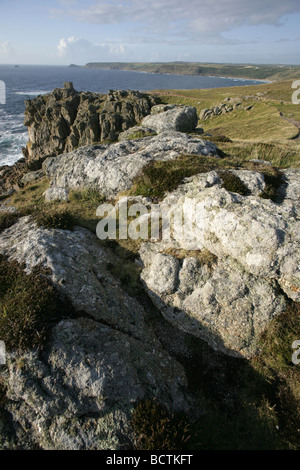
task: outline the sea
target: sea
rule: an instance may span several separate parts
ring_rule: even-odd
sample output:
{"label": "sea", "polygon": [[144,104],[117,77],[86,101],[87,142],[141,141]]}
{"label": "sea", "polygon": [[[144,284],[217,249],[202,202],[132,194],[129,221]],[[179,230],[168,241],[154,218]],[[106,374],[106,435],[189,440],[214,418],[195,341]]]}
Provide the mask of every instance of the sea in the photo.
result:
{"label": "sea", "polygon": [[23,156],[21,148],[26,146],[28,136],[27,129],[23,124],[24,120],[25,100],[32,99],[37,96],[49,93],[55,88],[62,88],[65,81],[71,81],[77,91],[87,91],[105,93],[112,89],[147,91],[158,89],[202,89],[239,86],[261,83],[261,81],[219,77],[188,76],[169,74],[153,74],[138,72],[114,70],[93,69],[76,67],[60,66],[0,65],[0,85],[2,85],[2,95],[0,95],[0,165],[12,165]]}

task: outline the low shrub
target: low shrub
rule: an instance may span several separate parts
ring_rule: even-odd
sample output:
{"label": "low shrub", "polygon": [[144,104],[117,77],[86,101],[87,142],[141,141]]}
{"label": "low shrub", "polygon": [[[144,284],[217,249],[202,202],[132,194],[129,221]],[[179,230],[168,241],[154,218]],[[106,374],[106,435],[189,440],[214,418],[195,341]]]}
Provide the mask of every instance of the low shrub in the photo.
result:
{"label": "low shrub", "polygon": [[269,171],[264,171],[263,174],[266,185],[265,189],[264,190],[260,195],[261,198],[273,200],[271,201],[276,202],[278,201],[278,190],[281,185],[284,184],[284,180],[283,175],[281,171],[271,166]]}
{"label": "low shrub", "polygon": [[50,326],[65,314],[70,315],[70,308],[60,299],[52,285],[45,275],[45,269],[38,267],[34,268],[30,274],[26,274],[24,270],[25,266],[19,264],[15,261],[10,261],[5,257],[0,254],[0,338],[5,344],[8,351],[12,350],[23,351],[30,347],[41,347],[46,338],[47,332]]}
{"label": "low shrub", "polygon": [[98,188],[95,188],[91,187],[89,188],[85,188],[78,190],[72,190],[70,193],[70,201],[78,202],[85,206],[87,208],[94,208],[101,204],[105,202],[105,197],[100,193]]}

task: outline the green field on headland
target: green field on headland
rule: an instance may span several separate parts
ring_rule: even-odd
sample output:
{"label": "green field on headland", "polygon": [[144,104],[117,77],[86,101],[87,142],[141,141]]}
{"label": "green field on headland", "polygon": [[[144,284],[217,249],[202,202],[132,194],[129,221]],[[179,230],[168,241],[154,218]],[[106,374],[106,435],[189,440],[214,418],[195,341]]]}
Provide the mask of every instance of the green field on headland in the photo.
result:
{"label": "green field on headland", "polygon": [[[247,86],[199,90],[158,90],[150,93],[158,95],[163,102],[194,106],[200,116],[199,125],[204,131],[203,138],[215,141],[219,147],[226,153],[231,153],[244,159],[258,158],[268,160],[274,165],[281,168],[292,167],[299,167],[300,163],[300,105],[292,104],[292,95],[295,90],[292,87],[292,79],[280,82]],[[214,110],[212,114],[207,113],[208,110]],[[222,111],[226,107],[227,111]],[[217,109],[218,114],[214,114]]]}
{"label": "green field on headland", "polygon": [[97,68],[113,70],[123,70],[153,73],[192,75],[224,77],[230,77],[259,80],[275,81],[300,78],[300,66],[294,65],[266,65],[244,64],[215,64],[192,62],[178,62],[161,62],[153,63],[147,62],[143,63],[115,62],[91,62],[86,64],[85,67],[90,68]]}

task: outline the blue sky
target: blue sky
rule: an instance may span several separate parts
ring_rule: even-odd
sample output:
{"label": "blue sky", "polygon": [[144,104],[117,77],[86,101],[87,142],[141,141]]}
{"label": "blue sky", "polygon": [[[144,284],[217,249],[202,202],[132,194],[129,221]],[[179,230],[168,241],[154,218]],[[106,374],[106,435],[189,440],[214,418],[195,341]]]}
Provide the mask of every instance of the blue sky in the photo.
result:
{"label": "blue sky", "polygon": [[93,61],[151,62],[156,61],[177,61],[252,63],[267,63],[300,64],[300,0],[154,0],[147,2],[140,0],[25,0],[0,0],[0,64],[33,64],[66,65],[73,63],[80,65]]}

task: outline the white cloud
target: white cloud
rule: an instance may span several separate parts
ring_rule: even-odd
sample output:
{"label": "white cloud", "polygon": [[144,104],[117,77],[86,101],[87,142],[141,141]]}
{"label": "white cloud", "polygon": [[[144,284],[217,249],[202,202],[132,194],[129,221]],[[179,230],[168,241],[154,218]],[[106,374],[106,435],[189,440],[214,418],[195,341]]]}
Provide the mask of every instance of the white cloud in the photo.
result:
{"label": "white cloud", "polygon": [[13,46],[11,42],[7,41],[0,43],[0,55],[8,56],[16,54]]}
{"label": "white cloud", "polygon": [[123,55],[126,51],[126,46],[121,43],[111,41],[107,41],[100,44],[94,44],[83,38],[77,38],[73,36],[67,38],[61,38],[57,47],[58,55],[63,59],[73,60],[77,62],[85,62],[96,60],[102,61],[103,60],[109,60]]}
{"label": "white cloud", "polygon": [[293,13],[300,13],[300,0],[221,0],[185,0],[154,0],[147,5],[140,0],[129,0],[122,2],[111,0],[96,0],[86,8],[65,8],[64,12],[56,10],[56,14],[66,14],[73,17],[79,22],[102,24],[110,24],[131,23],[133,28],[137,28],[141,31],[156,34],[178,34],[191,37],[217,36],[236,27],[247,25],[256,25],[263,24],[280,25],[284,16]]}
{"label": "white cloud", "polygon": [[66,39],[64,38],[61,39],[58,46],[57,47],[58,52],[61,57],[64,57],[70,55],[75,52],[80,54],[83,53],[88,52],[92,49],[93,45],[88,41],[84,39],[72,36]]}

